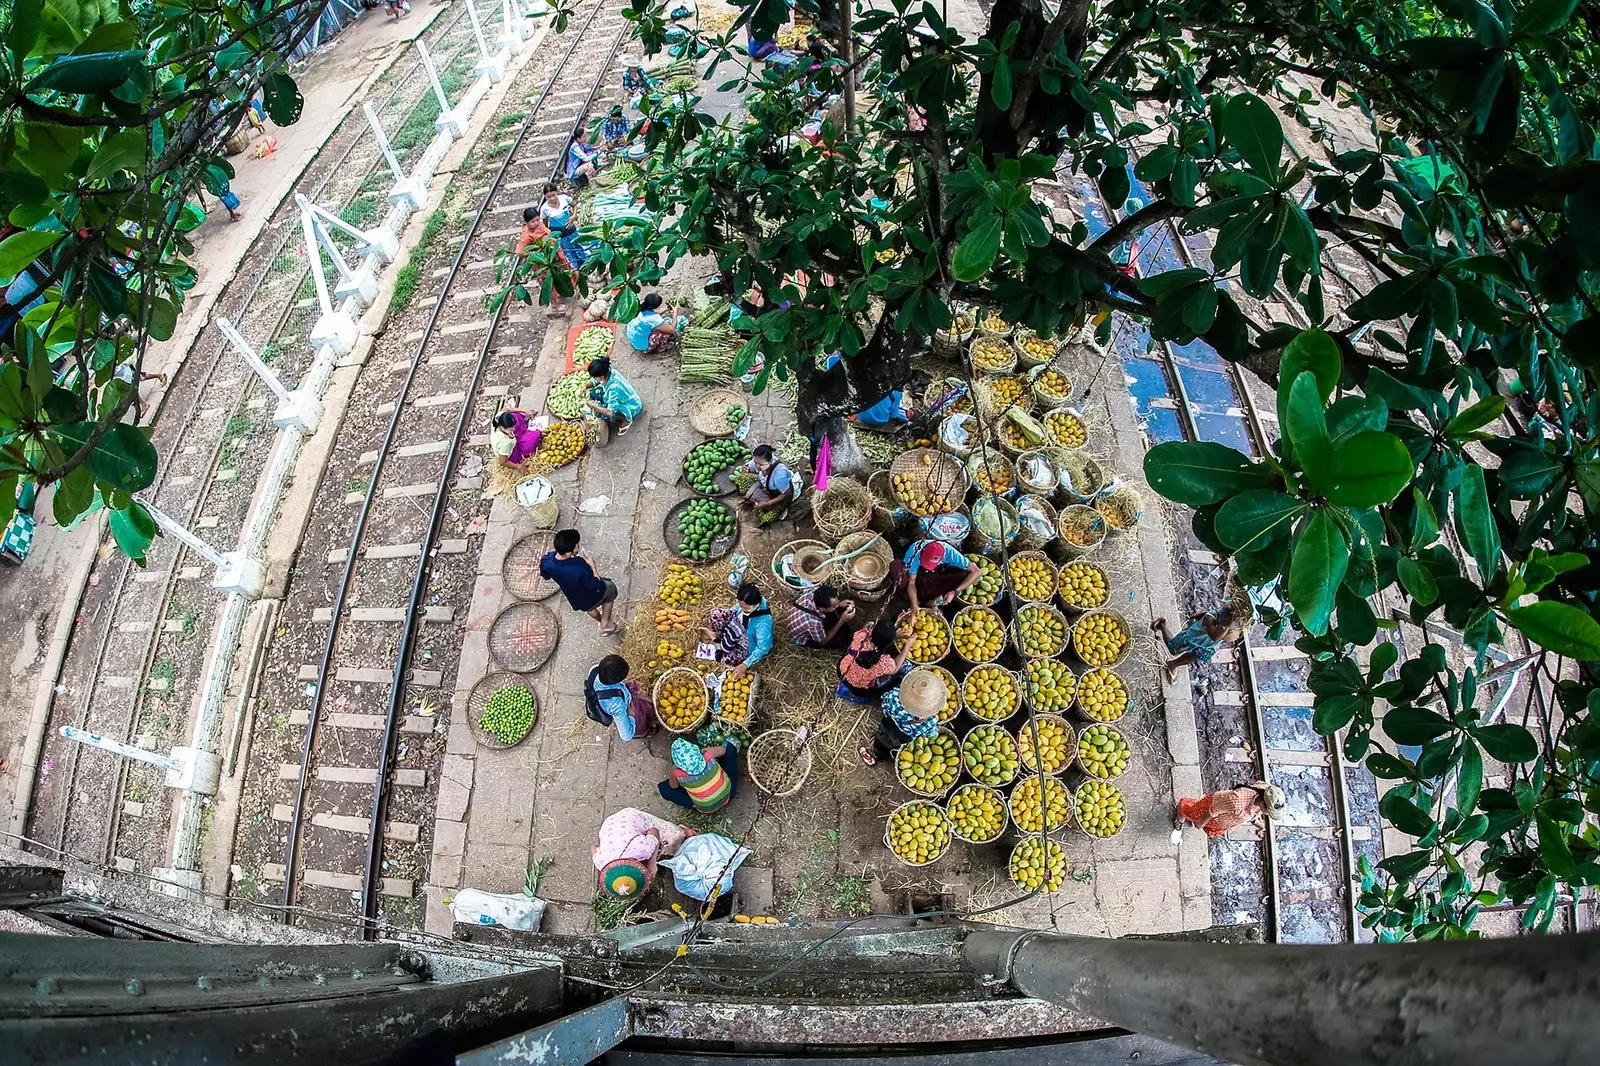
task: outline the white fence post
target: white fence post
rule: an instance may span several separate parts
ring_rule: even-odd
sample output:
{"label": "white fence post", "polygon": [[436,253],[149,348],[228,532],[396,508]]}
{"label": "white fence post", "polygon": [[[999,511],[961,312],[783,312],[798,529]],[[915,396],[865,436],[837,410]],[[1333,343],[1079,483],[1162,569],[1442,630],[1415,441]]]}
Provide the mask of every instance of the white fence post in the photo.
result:
{"label": "white fence post", "polygon": [[264,569],[259,561],[247,558],[240,552],[220,552],[176,520],[145,499],[139,499],[140,503],[147,509],[161,529],[210,562],[217,570],[213,580],[213,589],[226,594],[239,594],[251,599],[258,598],[264,586]]}
{"label": "white fence post", "polygon": [[474,73],[483,76],[491,85],[499,83],[504,75],[504,64],[497,54],[491,54],[487,46],[475,0],[466,0],[466,8],[480,54],[480,61],[474,68]]}
{"label": "white fence post", "polygon": [[452,106],[444,90],[431,56],[422,40],[418,39],[415,43],[425,71],[430,81],[440,108],[440,114],[435,123],[435,129],[448,133],[452,139],[458,139],[465,135],[465,121]]}
{"label": "white fence post", "polygon": [[292,391],[286,388],[275,372],[267,366],[258,353],[251,347],[228,319],[218,318],[219,329],[248,366],[279,399],[274,415],[274,424],[281,429],[293,428],[306,435],[314,433],[320,419],[320,404],[314,394],[304,388]]}
{"label": "white fence post", "polygon": [[388,200],[393,204],[403,203],[412,211],[418,210],[425,197],[417,182],[407,177],[391,145],[379,118],[370,102],[363,102],[363,109],[384,157],[397,182],[388,193]]}

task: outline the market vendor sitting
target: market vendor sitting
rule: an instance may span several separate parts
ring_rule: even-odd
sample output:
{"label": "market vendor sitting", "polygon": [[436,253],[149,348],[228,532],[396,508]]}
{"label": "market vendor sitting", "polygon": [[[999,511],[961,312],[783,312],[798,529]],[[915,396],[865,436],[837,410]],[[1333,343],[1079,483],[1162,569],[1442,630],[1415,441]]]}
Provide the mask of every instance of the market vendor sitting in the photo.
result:
{"label": "market vendor sitting", "polygon": [[621,83],[623,91],[634,94],[633,105],[636,109],[642,94],[652,89],[657,82],[644,68],[637,55],[629,55],[620,60],[623,68]]}
{"label": "market vendor sitting", "polygon": [[676,347],[680,338],[680,330],[687,325],[686,317],[677,315],[677,308],[670,315],[662,313],[663,299],[659,293],[650,293],[640,300],[640,313],[627,323],[624,329],[626,338],[631,346],[641,354],[656,355],[668,353]]}
{"label": "market vendor sitting", "polygon": [[739,748],[729,738],[722,743],[705,749],[687,738],[679,737],[671,745],[672,768],[667,779],[658,783],[658,791],[662,798],[673,804],[704,813],[715,813],[733,800],[737,788]]}
{"label": "market vendor sitting", "polygon": [[625,115],[621,104],[612,107],[600,128],[599,140],[602,147],[611,151],[619,150],[627,144],[634,125]]}
{"label": "market vendor sitting", "polygon": [[896,686],[906,665],[912,643],[908,636],[902,641],[898,619],[886,614],[880,617],[872,627],[859,630],[851,640],[849,647],[838,668],[840,682],[835,694],[838,698],[861,704],[870,704]]}
{"label": "market vendor sitting", "polygon": [[541,431],[531,424],[532,417],[529,412],[513,409],[508,409],[497,414],[493,420],[490,442],[492,451],[500,462],[512,466],[520,465],[532,457],[539,447],[542,437]]}
{"label": "market vendor sitting", "polygon": [[894,578],[897,590],[906,591],[913,612],[923,605],[939,606],[950,602],[963,590],[977,583],[982,575],[958,549],[937,539],[927,538],[913,543],[894,567]]}
{"label": "market vendor sitting", "polygon": [[863,745],[857,750],[865,765],[873,765],[880,759],[888,759],[895,750],[914,739],[933,736],[939,728],[938,715],[947,703],[948,691],[944,679],[932,669],[916,668],[906,675],[900,685],[885,692],[881,702],[883,716],[871,745]]}
{"label": "market vendor sitting", "polygon": [[591,845],[590,850],[601,890],[615,899],[633,899],[643,894],[652,885],[660,858],[673,854],[692,833],[685,828],[634,808],[622,808],[605,819],[600,826],[597,844]]}
{"label": "market vendor sitting", "polygon": [[755,475],[755,481],[744,495],[745,502],[761,514],[763,518],[785,518],[790,508],[799,498],[804,489],[804,480],[776,457],[773,449],[769,444],[757,445],[745,467],[747,472]]}
{"label": "market vendor sitting", "polygon": [[849,625],[856,613],[856,602],[843,597],[831,585],[823,584],[802,591],[795,599],[786,617],[786,628],[792,642],[801,647],[841,650],[849,646],[852,634]]}
{"label": "market vendor sitting", "polygon": [[769,655],[773,646],[773,623],[770,609],[759,587],[748,581],[739,586],[735,608],[714,609],[710,614],[708,626],[701,630],[702,640],[716,644],[718,661],[735,665],[732,676],[741,677]]}

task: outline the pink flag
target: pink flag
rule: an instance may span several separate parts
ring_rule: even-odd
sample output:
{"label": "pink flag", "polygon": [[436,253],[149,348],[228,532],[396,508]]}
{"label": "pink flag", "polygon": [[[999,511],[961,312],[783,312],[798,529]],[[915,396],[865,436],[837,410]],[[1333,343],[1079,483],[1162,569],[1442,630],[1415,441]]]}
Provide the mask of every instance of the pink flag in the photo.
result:
{"label": "pink flag", "polygon": [[825,491],[827,488],[831,463],[831,445],[828,436],[824,434],[819,444],[815,475],[815,487],[818,492]]}

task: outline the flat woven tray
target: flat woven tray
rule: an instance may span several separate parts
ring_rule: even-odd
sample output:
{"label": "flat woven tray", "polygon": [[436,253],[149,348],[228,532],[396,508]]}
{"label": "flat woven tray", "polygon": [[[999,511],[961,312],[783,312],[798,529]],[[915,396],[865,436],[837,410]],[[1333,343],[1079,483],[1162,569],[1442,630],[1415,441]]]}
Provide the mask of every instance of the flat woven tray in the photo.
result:
{"label": "flat woven tray", "polygon": [[712,539],[710,552],[705,560],[690,559],[680,554],[678,548],[681,541],[678,531],[678,519],[693,500],[701,497],[692,497],[676,504],[667,514],[663,522],[663,537],[668,550],[677,558],[691,564],[715,561],[728,555],[738,543],[740,532],[740,520],[737,512],[725,504],[720,504],[734,516],[734,530],[730,533],[720,534]]}
{"label": "flat woven tray", "polygon": [[554,594],[559,589],[556,584],[543,578],[539,571],[539,564],[544,554],[550,550],[553,533],[548,531],[531,534],[517,541],[508,552],[503,563],[503,582],[505,589],[520,600],[531,601],[542,600]]}
{"label": "flat woven tray", "polygon": [[489,634],[489,647],[495,662],[504,668],[519,673],[532,672],[544,664],[556,648],[559,637],[559,625],[553,612],[541,603],[525,602],[511,605],[495,619]]}
{"label": "flat woven tray", "polygon": [[[539,712],[537,697],[526,679],[515,673],[502,671],[486,675],[473,688],[469,696],[467,709],[468,721],[479,744],[491,750],[508,750],[518,744],[537,728]],[[480,726],[479,721],[487,707],[490,697],[499,689],[513,685],[520,685],[528,688],[535,701],[535,720],[527,735],[512,744],[504,743]]]}
{"label": "flat woven tray", "polygon": [[744,395],[731,389],[718,387],[704,391],[691,400],[689,407],[689,420],[692,428],[704,436],[715,438],[730,436],[736,427],[728,424],[726,414],[728,406],[735,404],[745,407],[748,413],[749,403]]}

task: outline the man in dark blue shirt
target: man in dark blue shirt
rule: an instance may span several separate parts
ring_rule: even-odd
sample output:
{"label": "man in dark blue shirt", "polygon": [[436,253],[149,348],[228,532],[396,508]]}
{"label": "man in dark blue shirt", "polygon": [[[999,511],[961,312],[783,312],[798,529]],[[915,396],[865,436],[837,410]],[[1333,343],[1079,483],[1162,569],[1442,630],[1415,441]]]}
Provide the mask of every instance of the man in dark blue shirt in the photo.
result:
{"label": "man in dark blue shirt", "polygon": [[612,619],[612,606],[618,595],[617,585],[609,579],[597,577],[590,560],[577,553],[581,535],[574,529],[564,529],[554,535],[551,550],[540,559],[540,575],[557,584],[574,610],[586,613],[597,621],[601,634],[611,634],[619,631]]}

